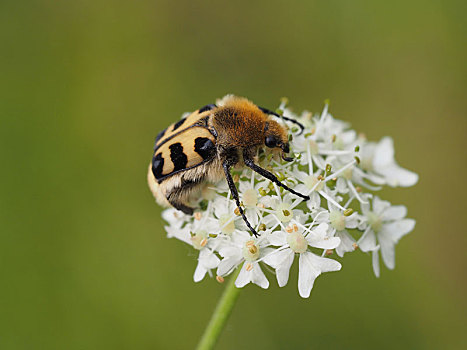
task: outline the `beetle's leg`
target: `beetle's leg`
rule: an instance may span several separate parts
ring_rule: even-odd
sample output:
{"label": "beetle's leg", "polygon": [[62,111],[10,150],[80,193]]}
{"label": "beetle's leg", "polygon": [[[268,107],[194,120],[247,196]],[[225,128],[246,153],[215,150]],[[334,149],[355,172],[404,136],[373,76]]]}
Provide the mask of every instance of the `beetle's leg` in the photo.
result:
{"label": "beetle's leg", "polygon": [[279,186],[296,195],[306,200],[309,200],[310,198],[309,196],[301,194],[301,193],[295,191],[286,185],[279,181],[275,175],[267,170],[262,168],[254,163],[252,159],[245,157],[244,156],[244,161],[245,165],[252,169],[254,171],[273,182]]}
{"label": "beetle's leg", "polygon": [[278,114],[268,109],[262,107],[258,107],[263,113],[273,115],[279,118],[281,118],[287,121],[293,122],[294,123],[299,126],[300,130],[300,133],[298,134],[302,134],[304,130],[304,128],[303,124],[292,118],[289,118]]}
{"label": "beetle's leg", "polygon": [[247,226],[251,232],[256,237],[258,237],[258,233],[255,230],[251,225],[245,215],[243,208],[241,207],[238,192],[230,172],[231,165],[227,159],[223,164],[223,167],[226,179],[231,193],[236,203],[242,217]]}
{"label": "beetle's leg", "polygon": [[169,202],[175,209],[179,210],[188,215],[192,215],[194,211],[194,208],[192,208],[182,203],[172,200],[169,198],[167,198]]}
{"label": "beetle's leg", "polygon": [[191,180],[182,178],[181,183],[178,187],[173,188],[166,196],[167,199],[172,206],[177,209],[188,215],[192,215],[194,211],[194,208],[187,206],[184,202],[186,198],[187,193],[189,193],[193,191],[203,182],[204,178],[202,177],[195,180]]}

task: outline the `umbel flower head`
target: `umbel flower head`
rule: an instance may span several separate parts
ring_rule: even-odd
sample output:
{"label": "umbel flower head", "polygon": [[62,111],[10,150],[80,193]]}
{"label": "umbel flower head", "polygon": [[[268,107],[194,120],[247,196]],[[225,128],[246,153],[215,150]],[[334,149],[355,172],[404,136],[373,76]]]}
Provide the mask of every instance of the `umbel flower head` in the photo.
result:
{"label": "umbel flower head", "polygon": [[393,205],[374,194],[386,185],[392,187],[406,187],[414,185],[418,180],[418,175],[399,166],[394,159],[393,140],[388,136],[377,142],[371,142],[350,128],[348,123],[334,118],[328,111],[327,103],[321,113],[314,115],[306,111],[299,115],[294,114],[283,101],[278,109],[278,113],[288,118],[294,118],[306,127],[302,133],[295,124],[282,120],[289,131],[290,148],[295,160],[287,162],[260,151],[257,156],[259,164],[273,172],[283,183],[299,192],[310,196],[309,201],[294,195],[247,168],[233,173],[238,188],[242,207],[252,226],[259,233],[258,237],[253,236],[245,224],[224,180],[217,183],[207,183],[199,197],[194,215],[187,215],[173,208],[167,209],[163,212],[168,237],[174,237],[190,245],[199,253],[194,275],[195,282],[201,281],[208,275],[221,281],[236,269],[241,269],[234,284],[239,288],[251,283],[266,289],[270,283],[264,272],[274,270],[279,287],[287,285],[292,264],[298,263],[298,290],[301,297],[309,297],[316,278],[323,273],[340,270],[343,265],[335,259],[356,251],[371,253],[373,269],[376,276],[380,275],[380,255],[387,268],[395,269],[395,247],[399,239],[413,230],[416,221],[406,218],[407,211],[404,205]]}

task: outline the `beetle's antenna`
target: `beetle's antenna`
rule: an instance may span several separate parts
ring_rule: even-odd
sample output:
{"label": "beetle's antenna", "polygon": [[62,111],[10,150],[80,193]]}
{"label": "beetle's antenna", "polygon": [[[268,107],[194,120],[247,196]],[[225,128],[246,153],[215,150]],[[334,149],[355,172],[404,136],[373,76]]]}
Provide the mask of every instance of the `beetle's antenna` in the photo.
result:
{"label": "beetle's antenna", "polygon": [[268,109],[262,107],[258,107],[262,112],[268,114],[268,115],[272,115],[287,121],[289,121],[299,126],[300,130],[300,133],[298,134],[302,134],[304,130],[304,128],[303,124],[292,118],[290,118],[280,115],[279,114]]}

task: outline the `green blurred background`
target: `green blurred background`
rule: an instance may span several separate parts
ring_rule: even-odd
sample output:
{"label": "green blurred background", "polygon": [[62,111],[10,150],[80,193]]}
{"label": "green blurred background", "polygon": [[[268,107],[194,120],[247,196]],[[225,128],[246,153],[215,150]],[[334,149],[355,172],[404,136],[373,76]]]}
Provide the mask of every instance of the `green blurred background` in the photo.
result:
{"label": "green blurred background", "polygon": [[416,230],[398,244],[396,271],[383,270],[379,280],[373,276],[370,257],[360,252],[345,257],[343,271],[319,277],[309,300],[298,297],[296,269],[288,286],[280,290],[270,274],[271,287],[266,292],[255,286],[246,287],[219,343],[219,349],[397,349],[466,349],[466,233],[465,225],[467,121],[466,111],[467,65],[466,1],[301,1],[297,2],[245,1],[4,1],[0,2],[0,154],[2,162],[0,197],[0,349],[190,349],[196,344],[224,287],[211,278],[196,285],[192,280],[197,255],[183,243],[165,238],[159,211],[146,186],[146,171],[156,134],[186,111],[193,110],[230,92],[246,96],[259,104],[276,108],[281,96],[288,96],[294,109],[320,111],[326,98],[331,98],[331,112],[374,140],[390,134],[394,138],[398,163],[421,174],[419,184],[411,189],[387,189],[382,195],[393,202],[408,205],[409,216],[417,219]]}

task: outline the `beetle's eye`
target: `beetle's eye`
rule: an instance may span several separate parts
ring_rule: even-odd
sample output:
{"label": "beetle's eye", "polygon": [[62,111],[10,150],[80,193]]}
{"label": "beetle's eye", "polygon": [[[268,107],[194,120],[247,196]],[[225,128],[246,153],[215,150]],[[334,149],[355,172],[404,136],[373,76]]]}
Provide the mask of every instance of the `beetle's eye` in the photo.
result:
{"label": "beetle's eye", "polygon": [[277,139],[273,136],[267,136],[265,139],[265,145],[270,148],[273,148],[277,146]]}

